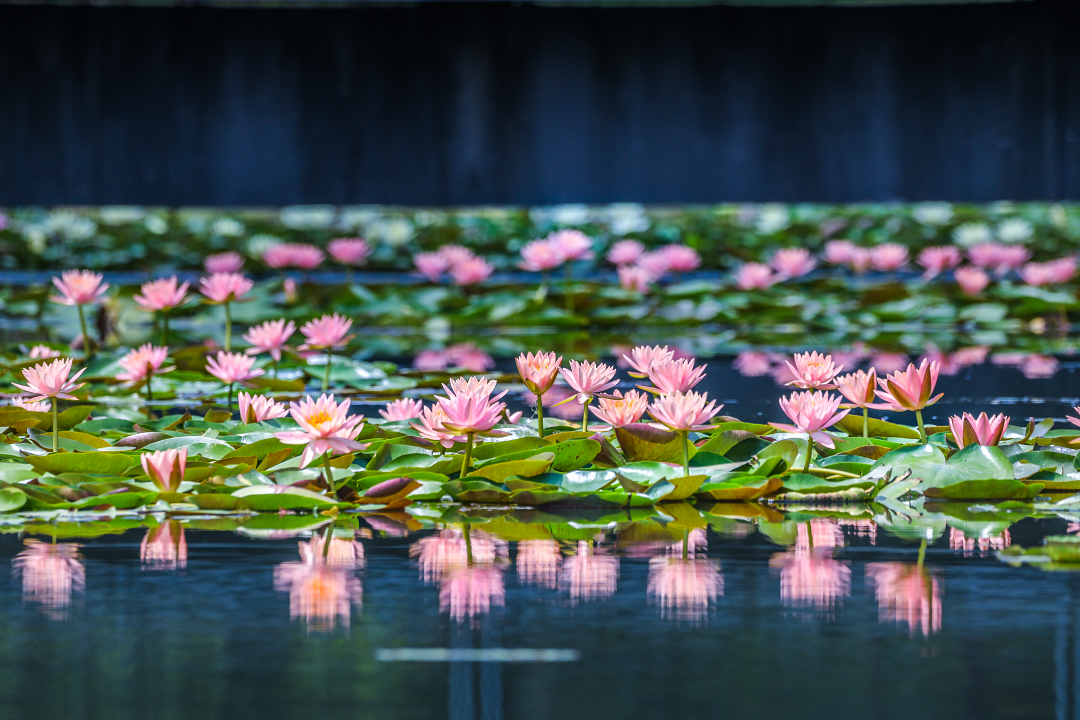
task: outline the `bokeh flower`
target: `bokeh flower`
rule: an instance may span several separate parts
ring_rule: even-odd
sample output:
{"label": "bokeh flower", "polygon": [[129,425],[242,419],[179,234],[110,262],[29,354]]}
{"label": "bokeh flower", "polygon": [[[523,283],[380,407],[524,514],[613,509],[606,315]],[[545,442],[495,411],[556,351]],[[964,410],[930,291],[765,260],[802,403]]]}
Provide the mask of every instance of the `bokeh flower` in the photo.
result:
{"label": "bokeh flower", "polygon": [[254,285],[252,281],[242,275],[235,273],[216,273],[200,279],[200,291],[211,304],[224,304],[242,300],[245,295],[250,292]]}
{"label": "bokeh flower", "polygon": [[460,286],[468,286],[484,282],[494,271],[494,266],[482,258],[478,257],[471,257],[452,266],[450,270],[450,274],[456,284]]}
{"label": "bokeh flower", "polygon": [[803,248],[787,248],[775,251],[768,263],[778,274],[783,279],[791,279],[803,276],[811,272],[816,266],[816,262],[807,249]]}
{"label": "bokeh flower", "polygon": [[148,282],[142,285],[140,294],[133,296],[133,300],[148,311],[165,311],[173,309],[183,304],[187,298],[188,281],[178,285],[178,280],[176,276],[172,276]]}
{"label": "bokeh flower", "polygon": [[254,355],[264,353],[269,353],[272,359],[276,362],[280,361],[282,352],[291,336],[295,333],[296,327],[292,320],[279,319],[271,321],[267,321],[251,328],[243,335],[243,339],[252,346],[244,352]]}
{"label": "bokeh flower", "polygon": [[742,290],[765,289],[775,284],[782,278],[774,273],[772,269],[766,264],[754,262],[748,262],[739,267],[735,275],[735,285]]}
{"label": "bokeh flower", "polygon": [[216,356],[207,358],[206,371],[228,386],[237,383],[245,384],[251,379],[264,375],[264,370],[254,367],[255,357],[244,354],[219,351]]}
{"label": "bokeh flower", "polygon": [[103,283],[103,275],[89,270],[70,270],[62,273],[60,278],[53,277],[52,282],[60,292],[59,296],[51,296],[50,301],[69,306],[82,306],[96,303],[109,288],[109,283]]}
{"label": "bokeh flower", "polygon": [[606,256],[607,261],[617,266],[630,265],[634,264],[641,258],[645,251],[645,247],[640,242],[633,240],[621,240],[614,243]]}
{"label": "bokeh flower", "polygon": [[364,265],[371,254],[372,250],[367,241],[361,238],[337,238],[328,243],[327,250],[334,260],[344,265],[360,267]]}
{"label": "bokeh flower", "polygon": [[521,249],[522,262],[519,264],[522,269],[534,272],[547,272],[563,264],[565,259],[560,246],[549,238],[532,240]]}
{"label": "bokeh flower", "polygon": [[244,265],[244,260],[238,253],[231,251],[208,255],[204,260],[204,267],[206,271],[211,274],[224,273],[238,273]]}
{"label": "bokeh flower", "polygon": [[386,404],[385,408],[379,410],[379,414],[387,421],[404,421],[419,418],[424,404],[419,400],[411,398],[402,398],[390,402]]}
{"label": "bokeh flower", "polygon": [[925,271],[923,279],[928,280],[959,265],[962,259],[961,251],[953,245],[928,247],[921,251],[916,261]]}
{"label": "bokeh flower", "polygon": [[907,264],[909,255],[907,247],[896,243],[885,243],[870,248],[870,264],[876,270],[882,272],[890,272],[898,270]]}

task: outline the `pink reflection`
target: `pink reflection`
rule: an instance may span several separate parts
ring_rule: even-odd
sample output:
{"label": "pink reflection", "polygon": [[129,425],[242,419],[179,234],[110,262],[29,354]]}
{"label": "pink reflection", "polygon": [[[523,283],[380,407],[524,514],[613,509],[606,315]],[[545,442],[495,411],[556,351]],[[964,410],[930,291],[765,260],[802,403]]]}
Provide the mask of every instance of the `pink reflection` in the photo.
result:
{"label": "pink reflection", "polygon": [[912,636],[919,630],[925,636],[941,631],[942,624],[941,588],[938,579],[924,568],[914,564],[898,562],[870,563],[866,567],[867,577],[875,587],[879,610],[880,622],[906,623]]}
{"label": "pink reflection", "polygon": [[772,369],[772,359],[768,353],[755,351],[745,351],[737,355],[731,366],[742,375],[746,377],[758,377],[768,375]]}
{"label": "pink reflection", "polygon": [[909,363],[909,359],[907,355],[900,353],[878,352],[870,356],[870,365],[875,368],[879,377],[905,369]]}
{"label": "pink reflection", "polygon": [[648,596],[660,605],[661,617],[672,617],[697,623],[704,619],[711,605],[718,597],[723,595],[724,583],[718,564],[710,560],[667,556],[650,559],[649,567]]}
{"label": "pink reflection", "polygon": [[950,534],[949,543],[952,550],[961,552],[966,556],[972,556],[976,551],[983,556],[1003,550],[1011,545],[1011,536],[1007,529],[998,535],[988,536],[968,537],[965,532],[956,528],[950,528]]}
{"label": "pink reflection", "polygon": [[[582,416],[581,405],[575,402],[570,402],[556,407],[555,405],[575,395],[572,389],[564,385],[553,385],[543,396],[543,405],[548,413],[562,419],[569,420],[580,420]],[[520,397],[529,405],[535,407],[536,395],[525,390]]]}
{"label": "pink reflection", "polygon": [[350,626],[352,607],[362,605],[362,584],[353,573],[364,565],[363,544],[350,539],[332,538],[328,549],[323,537],[314,537],[310,541],[298,543],[301,562],[283,562],[274,569],[274,590],[290,593],[290,617],[303,619],[309,631],[324,632],[332,631],[339,624],[346,629]]}
{"label": "pink reflection", "polygon": [[83,592],[85,587],[85,572],[79,551],[82,545],[70,543],[54,544],[28,539],[24,541],[25,548],[13,560],[14,576],[22,579],[23,601],[40,604],[43,612],[52,619],[60,620],[66,619],[73,592]]}
{"label": "pink reflection", "polygon": [[[683,552],[684,543],[682,539],[675,542],[638,542],[624,546],[624,554],[630,557],[653,557],[658,555],[681,556]],[[707,533],[705,528],[695,528],[687,533],[686,539],[687,557],[694,557],[697,553],[705,554],[708,546]]]}
{"label": "pink reflection", "polygon": [[459,368],[477,373],[487,372],[495,367],[495,363],[492,357],[471,343],[460,343],[441,350],[426,350],[419,353],[414,360],[413,367],[418,370],[429,371],[441,371],[450,368]]}
{"label": "pink reflection", "polygon": [[1021,371],[1026,378],[1032,379],[1051,378],[1057,371],[1059,363],[1057,359],[1052,357],[1036,354],[1031,354],[1024,359],[1020,366]]}
{"label": "pink reflection", "polygon": [[619,559],[608,554],[607,548],[594,547],[590,541],[579,541],[576,554],[565,559],[560,583],[563,588],[568,590],[572,604],[587,600],[609,597],[615,593],[619,574]]}
{"label": "pink reflection", "polygon": [[833,558],[833,550],[844,545],[842,529],[834,521],[818,519],[798,526],[798,533],[795,546],[792,550],[772,556],[769,567],[780,569],[781,578],[781,595],[786,605],[809,605],[818,610],[831,610],[840,600],[850,594],[850,569],[847,563]]}
{"label": "pink reflection", "polygon": [[183,526],[179,521],[171,520],[163,523],[157,527],[149,529],[140,546],[140,557],[144,565],[144,569],[161,570],[171,570],[185,568],[187,559],[187,549]]}
{"label": "pink reflection", "polygon": [[558,584],[558,576],[562,561],[562,557],[558,542],[550,538],[543,539],[528,539],[519,541],[517,545],[516,567],[518,575],[524,583],[531,584],[550,589],[555,589]]}
{"label": "pink reflection", "polygon": [[492,605],[503,606],[505,596],[503,572],[508,563],[508,543],[480,530],[470,529],[468,536],[460,528],[447,528],[437,534],[419,539],[410,547],[410,556],[418,557],[422,578],[427,582],[438,582],[440,586],[440,611],[449,613],[457,622],[468,618],[474,620],[490,611]]}

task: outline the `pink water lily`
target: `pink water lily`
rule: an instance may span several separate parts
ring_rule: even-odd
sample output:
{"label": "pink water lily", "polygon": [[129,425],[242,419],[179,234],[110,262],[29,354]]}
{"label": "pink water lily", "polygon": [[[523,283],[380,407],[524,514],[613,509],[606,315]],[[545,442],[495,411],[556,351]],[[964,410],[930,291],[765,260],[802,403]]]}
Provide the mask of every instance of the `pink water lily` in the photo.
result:
{"label": "pink water lily", "polygon": [[204,260],[204,267],[207,272],[211,274],[224,273],[238,273],[243,266],[244,260],[238,253],[231,251],[208,255]]}
{"label": "pink water lily", "polygon": [[995,242],[987,242],[978,244],[968,249],[967,254],[972,264],[980,268],[991,271],[998,277],[1003,276],[1012,270],[1017,270],[1030,259],[1031,253],[1025,247],[1017,245],[1007,245]]}
{"label": "pink water lily", "polygon": [[467,439],[465,435],[447,430],[442,423],[449,418],[438,402],[432,406],[423,407],[418,415],[419,424],[411,422],[411,427],[417,431],[420,436],[434,443],[438,443],[446,448],[450,448],[457,442],[463,442]]}
{"label": "pink water lily", "polygon": [[647,273],[653,280],[657,280],[667,274],[671,269],[670,261],[668,255],[661,249],[657,249],[643,254],[634,267]]}
{"label": "pink water lily", "polygon": [[909,364],[905,371],[898,371],[877,381],[879,386],[877,395],[895,410],[919,411],[935,403],[942,397],[943,392],[931,398],[935,388],[941,364],[924,359],[917,369],[914,364]]}
{"label": "pink water lily", "polygon": [[784,279],[801,277],[811,272],[816,266],[816,262],[807,249],[803,248],[785,248],[775,252],[769,261],[769,265]]}
{"label": "pink water lily", "polygon": [[503,413],[506,404],[494,400],[484,394],[455,393],[451,392],[447,397],[438,397],[437,402],[447,417],[441,422],[446,431],[470,436],[474,434],[484,434],[490,432]]}
{"label": "pink water lily", "polygon": [[856,274],[861,274],[871,267],[874,257],[874,253],[870,248],[862,247],[855,247],[852,252],[849,262],[850,267]]}
{"label": "pink water lily", "polygon": [[617,385],[618,381],[613,379],[616,372],[616,368],[600,363],[581,362],[571,359],[569,368],[560,368],[559,372],[570,387],[575,390],[578,403],[583,405],[589,402],[595,394],[611,388]]}
{"label": "pink water lily", "polygon": [[525,385],[531,392],[541,395],[548,391],[554,383],[559,373],[563,358],[554,352],[538,352],[534,354],[530,353],[523,353],[516,358],[517,369]]}
{"label": "pink water lily", "polygon": [[795,378],[786,384],[809,390],[828,390],[837,388],[832,379],[844,368],[834,364],[831,355],[825,355],[815,351],[807,353],[793,355],[794,365],[789,360],[787,364]]}
{"label": "pink water lily", "polygon": [[[793,424],[769,423],[772,427],[786,432],[806,434],[812,440],[827,448],[834,448],[835,444],[831,436],[822,431],[837,422],[848,414],[848,410],[838,411],[841,400],[840,396],[827,393],[806,391],[793,393],[787,397],[779,400],[781,408]],[[807,449],[807,467],[809,464],[810,450]]]}
{"label": "pink water lily", "polygon": [[862,408],[871,407],[871,403],[876,399],[876,388],[877,378],[875,369],[871,368],[868,373],[861,370],[842,376],[837,376],[834,380],[839,391],[851,404],[848,408]]}
{"label": "pink water lily", "polygon": [[675,273],[690,272],[700,267],[701,261],[700,255],[694,249],[684,245],[678,244],[673,244],[662,247],[660,251],[664,256],[667,262],[668,268]]}
{"label": "pink water lily", "polygon": [[666,361],[654,363],[649,370],[648,377],[652,385],[651,387],[639,386],[643,390],[663,395],[677,392],[686,393],[702,381],[705,376],[705,366],[695,366],[695,360],[683,358],[681,359],[670,359]]}
{"label": "pink water lily", "polygon": [[187,448],[181,448],[142,453],[140,457],[142,468],[151,481],[163,492],[176,492],[182,481],[186,470]]}
{"label": "pink water lily", "polygon": [[688,392],[675,392],[663,395],[655,399],[648,408],[648,412],[655,420],[654,427],[676,431],[694,431],[708,428],[705,423],[717,414],[723,406],[708,400],[706,393]]}
{"label": "pink water lily", "polygon": [[494,266],[482,258],[475,256],[462,261],[451,267],[450,274],[456,284],[463,286],[468,286],[484,282],[494,271]]}
{"label": "pink water lily", "polygon": [[253,288],[254,283],[242,275],[235,273],[217,273],[200,279],[200,291],[210,303],[219,304],[239,301]]}
{"label": "pink water lily", "polygon": [[288,408],[282,403],[276,402],[270,396],[254,395],[244,392],[240,392],[237,397],[241,424],[257,423],[272,419],[281,418],[288,414]]}
{"label": "pink water lily", "polygon": [[833,265],[840,266],[849,264],[856,246],[851,241],[839,239],[837,240],[829,240],[825,244],[823,257],[826,263]]}
{"label": "pink water lily", "polygon": [[334,315],[324,315],[307,323],[301,328],[301,332],[308,341],[300,346],[299,350],[330,350],[342,347],[355,336],[347,335],[353,321],[334,312]]}
{"label": "pink water lily", "polygon": [[314,269],[325,260],[325,253],[314,245],[303,243],[278,243],[268,248],[262,255],[262,261],[272,268],[279,269],[293,267],[306,270]]}
{"label": "pink water lily", "polygon": [[251,345],[245,352],[254,355],[268,352],[275,362],[280,361],[282,352],[291,336],[295,333],[296,327],[294,322],[283,319],[271,320],[251,328],[243,335],[243,339]]}
{"label": "pink water lily", "polygon": [[477,257],[473,251],[468,248],[458,244],[449,244],[439,247],[437,254],[444,258],[447,265],[448,269],[454,268],[464,262],[475,259]]}
{"label": "pink water lily", "polygon": [[109,283],[103,283],[103,275],[89,270],[70,270],[62,273],[60,278],[52,277],[52,282],[60,292],[59,296],[51,296],[50,301],[69,306],[82,306],[96,303],[109,288]]}
{"label": "pink water lily", "polygon": [[417,399],[409,398],[402,398],[390,402],[386,404],[385,408],[379,410],[379,414],[387,421],[404,421],[419,418],[423,407],[423,403]]}
{"label": "pink water lily", "polygon": [[76,384],[76,380],[85,372],[85,368],[80,370],[73,376],[69,378],[72,367],[72,358],[54,360],[50,363],[42,363],[29,368],[23,368],[22,373],[27,384],[11,383],[16,387],[26,392],[33,393],[34,397],[29,398],[29,402],[36,402],[48,399],[77,399],[71,393],[82,387],[85,383]]}
{"label": "pink water lily", "polygon": [[449,384],[442,384],[443,390],[449,394],[460,395],[466,395],[478,398],[497,400],[501,399],[508,391],[504,390],[493,398],[490,397],[497,387],[497,381],[493,379],[475,376],[466,378],[460,377],[450,379]]}
{"label": "pink water lily", "polygon": [[46,359],[50,359],[59,357],[63,354],[59,351],[44,345],[35,345],[30,350],[28,354],[29,359],[33,360]]}
{"label": "pink water lily", "polygon": [[999,414],[989,417],[984,411],[977,418],[966,412],[961,416],[950,416],[949,424],[952,435],[959,448],[974,444],[985,446],[997,446],[1009,425],[1010,417]]}
{"label": "pink water lily", "polygon": [[642,267],[630,265],[632,266],[619,266],[617,271],[620,287],[627,291],[640,294],[647,294],[650,290],[650,286],[657,278],[653,273]]}
{"label": "pink water lily", "polygon": [[592,250],[593,240],[583,233],[577,230],[568,229],[555,232],[548,236],[548,240],[557,246],[565,259],[569,261],[591,259],[593,255]]}
{"label": "pink water lily", "polygon": [[534,272],[547,272],[562,265],[566,259],[560,246],[549,238],[530,241],[521,250],[522,261],[519,266],[523,269]]}
{"label": "pink water lily", "polygon": [[989,276],[983,271],[976,267],[966,266],[955,269],[954,278],[961,289],[967,296],[974,296],[980,293],[986,288],[990,281]]}
{"label": "pink water lily", "polygon": [[1071,256],[1043,263],[1027,263],[1017,272],[1026,284],[1037,287],[1042,286],[1064,284],[1070,282],[1077,272],[1077,259]]}
{"label": "pink water lily", "polygon": [[142,285],[140,294],[134,295],[133,300],[148,311],[167,311],[182,305],[187,298],[188,282],[179,284],[176,275],[148,282]]}
{"label": "pink water lily", "polygon": [[254,368],[255,358],[244,354],[219,351],[216,356],[207,358],[206,371],[225,384],[243,383],[265,374],[262,369]]}
{"label": "pink water lily", "polygon": [[777,283],[781,278],[766,264],[754,262],[748,262],[739,267],[735,275],[735,285],[742,290],[766,289]]}
{"label": "pink water lily", "polygon": [[13,397],[10,401],[12,406],[31,412],[47,413],[50,409],[50,404],[46,402],[32,402],[20,397]]}
{"label": "pink water lily", "polygon": [[165,346],[155,346],[147,343],[127,353],[118,363],[124,371],[116,375],[116,379],[131,384],[138,384],[154,375],[172,371],[175,367],[162,367],[168,359],[169,348]]}
{"label": "pink water lily", "polygon": [[876,270],[883,272],[890,272],[898,270],[907,264],[909,255],[907,247],[896,243],[884,243],[870,249],[870,264]]}
{"label": "pink water lily", "polygon": [[617,266],[628,265],[633,265],[639,260],[645,252],[645,247],[640,242],[633,240],[621,240],[614,243],[605,258],[611,263]]}
{"label": "pink water lily", "polygon": [[947,270],[954,268],[959,265],[962,259],[962,255],[957,247],[949,245],[929,247],[921,251],[917,259],[917,263],[926,270],[922,279],[928,280]]}
{"label": "pink water lily", "polygon": [[669,361],[674,357],[674,353],[666,346],[637,346],[632,349],[629,355],[623,355],[623,359],[632,369],[629,375],[636,378],[643,378],[647,377],[653,366],[657,364]]}
{"label": "pink water lily", "polygon": [[443,274],[450,268],[450,262],[443,254],[435,252],[426,252],[413,255],[413,263],[418,272],[432,282],[438,282]]}
{"label": "pink water lily", "polygon": [[601,397],[597,399],[599,406],[591,406],[590,410],[598,419],[607,424],[607,428],[602,426],[594,429],[602,431],[620,427],[639,422],[649,406],[649,396],[636,390],[629,390],[625,395],[619,390],[615,390],[612,397]]}
{"label": "pink water lily", "polygon": [[363,266],[372,252],[370,245],[362,238],[343,238],[333,239],[327,246],[327,250],[333,259],[342,264],[352,266]]}
{"label": "pink water lily", "polygon": [[290,404],[290,414],[300,427],[300,431],[285,431],[274,434],[282,443],[305,445],[301,458],[300,467],[304,468],[314,459],[324,454],[345,453],[364,448],[362,444],[355,441],[364,419],[361,415],[349,416],[350,401],[346,399],[337,404],[333,395],[323,395],[316,400],[308,397]]}

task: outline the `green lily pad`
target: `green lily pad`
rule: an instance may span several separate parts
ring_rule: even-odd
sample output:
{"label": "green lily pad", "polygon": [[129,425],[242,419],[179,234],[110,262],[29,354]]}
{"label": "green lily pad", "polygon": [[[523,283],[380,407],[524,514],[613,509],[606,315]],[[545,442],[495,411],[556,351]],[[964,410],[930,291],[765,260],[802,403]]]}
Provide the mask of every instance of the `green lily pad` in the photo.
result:
{"label": "green lily pad", "polygon": [[551,468],[554,457],[554,453],[546,452],[529,459],[514,460],[492,464],[478,469],[473,469],[466,478],[483,478],[498,483],[511,476],[529,477],[545,473]]}
{"label": "green lily pad", "polygon": [[260,512],[273,512],[282,509],[326,509],[340,505],[330,500],[327,496],[302,488],[289,485],[257,485],[243,488],[232,493],[233,497],[242,498],[251,508]]}
{"label": "green lily pad", "polygon": [[[917,430],[909,427],[888,422],[873,418],[869,418],[868,423],[868,436],[876,438],[901,438],[919,440],[920,436]],[[848,414],[836,423],[836,427],[853,436],[863,436],[863,419],[861,415]]]}
{"label": "green lily pad", "polygon": [[20,510],[27,503],[28,499],[27,495],[20,489],[12,487],[0,488],[0,512],[12,512]]}
{"label": "green lily pad", "polygon": [[121,475],[137,464],[137,460],[129,455],[112,452],[84,452],[82,453],[54,453],[42,456],[27,456],[24,460],[38,471],[51,473],[55,475],[70,472],[97,475]]}
{"label": "green lily pad", "polygon": [[782,478],[776,477],[765,478],[757,476],[752,476],[754,479],[742,484],[738,482],[724,482],[703,484],[697,491],[696,496],[716,501],[730,502],[754,500],[776,492],[782,488],[784,483]]}
{"label": "green lily pad", "polygon": [[937,498],[957,500],[1032,500],[1044,488],[1041,483],[1026,484],[1020,481],[1012,480],[995,479],[993,480],[968,480],[944,486],[932,486],[923,490],[924,495],[930,498]]}
{"label": "green lily pad", "polygon": [[[615,434],[623,454],[629,461],[682,462],[685,444],[680,433],[658,429],[644,423],[634,423],[615,429]],[[698,450],[694,447],[691,452]]]}

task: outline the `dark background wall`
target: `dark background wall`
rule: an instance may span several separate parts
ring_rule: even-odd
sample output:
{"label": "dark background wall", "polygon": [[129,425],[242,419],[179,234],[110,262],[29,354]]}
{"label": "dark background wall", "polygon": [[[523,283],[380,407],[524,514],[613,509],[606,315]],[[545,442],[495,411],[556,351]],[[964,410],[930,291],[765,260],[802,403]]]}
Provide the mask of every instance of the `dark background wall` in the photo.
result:
{"label": "dark background wall", "polygon": [[1080,50],[1066,0],[938,7],[816,8],[681,7],[598,8],[456,3],[344,8],[82,7],[0,6],[0,205],[36,203],[247,204],[329,203],[460,204],[482,203],[790,201],[1080,199]]}

